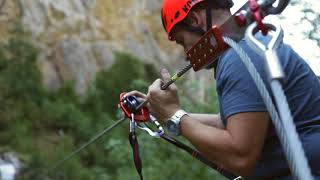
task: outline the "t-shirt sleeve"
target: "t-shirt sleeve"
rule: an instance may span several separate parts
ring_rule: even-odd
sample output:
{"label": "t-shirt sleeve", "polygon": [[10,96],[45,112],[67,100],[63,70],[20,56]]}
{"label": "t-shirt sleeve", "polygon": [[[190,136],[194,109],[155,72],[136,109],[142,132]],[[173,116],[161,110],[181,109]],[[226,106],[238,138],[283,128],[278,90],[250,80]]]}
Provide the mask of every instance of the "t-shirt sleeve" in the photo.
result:
{"label": "t-shirt sleeve", "polygon": [[[231,61],[235,61],[237,62],[228,63],[224,68],[225,73],[222,78],[219,86],[220,94],[220,107],[223,114],[224,122],[231,116],[238,113],[247,112],[260,112],[267,111],[262,98],[255,84],[248,71],[240,59],[228,59]],[[262,68],[261,66],[256,68]]]}

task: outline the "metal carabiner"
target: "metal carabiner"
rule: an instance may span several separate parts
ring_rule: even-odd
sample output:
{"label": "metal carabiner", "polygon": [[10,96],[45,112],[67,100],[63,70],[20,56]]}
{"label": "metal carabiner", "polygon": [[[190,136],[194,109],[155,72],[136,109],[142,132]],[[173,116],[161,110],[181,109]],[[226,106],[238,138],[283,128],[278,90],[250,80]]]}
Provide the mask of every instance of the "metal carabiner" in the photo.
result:
{"label": "metal carabiner", "polygon": [[129,131],[130,133],[134,133],[135,132],[135,128],[137,124],[136,123],[134,118],[134,114],[132,113],[131,112],[131,117],[129,127]]}
{"label": "metal carabiner", "polygon": [[270,41],[266,44],[263,43],[259,40],[255,36],[259,30],[256,23],[253,23],[247,28],[245,37],[248,45],[260,55],[266,58],[266,62],[271,80],[276,79],[281,81],[285,80],[285,76],[278,58],[276,50],[282,42],[283,40],[283,31],[281,27],[278,23],[273,22],[271,23],[265,20],[263,22],[267,27],[270,32],[271,29],[274,33],[268,33],[272,36]]}
{"label": "metal carabiner", "polygon": [[160,124],[155,118],[154,116],[150,115],[150,122],[154,123],[156,126],[158,130],[159,131],[154,131],[149,128],[145,123],[137,123],[136,126],[140,129],[146,131],[150,136],[154,137],[159,138],[164,134],[164,130],[162,126]]}

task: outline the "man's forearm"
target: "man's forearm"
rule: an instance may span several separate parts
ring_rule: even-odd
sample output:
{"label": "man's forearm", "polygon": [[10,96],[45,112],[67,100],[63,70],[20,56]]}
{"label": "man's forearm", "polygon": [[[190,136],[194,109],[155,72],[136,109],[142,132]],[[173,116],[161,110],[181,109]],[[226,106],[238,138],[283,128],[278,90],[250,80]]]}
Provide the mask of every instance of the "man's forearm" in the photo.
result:
{"label": "man's forearm", "polygon": [[226,128],[222,129],[206,125],[195,119],[190,116],[183,116],[181,120],[181,135],[187,139],[206,157],[228,170],[240,175],[246,176],[251,174],[254,169],[259,158],[262,150],[266,133],[268,128],[269,116],[268,112],[249,112],[245,113],[239,113],[229,117],[228,120],[228,125]]}
{"label": "man's forearm", "polygon": [[225,127],[222,122],[220,116],[220,114],[201,114],[189,113],[188,115],[193,119],[195,119],[202,123],[202,124],[215,127],[221,129],[225,129]]}
{"label": "man's forearm", "polygon": [[214,127],[206,125],[196,120],[191,117],[184,116],[182,122],[181,127],[181,131],[182,135],[186,138],[207,158],[217,163],[218,165],[223,167],[234,172],[237,172],[234,162],[239,162],[238,159],[237,154],[233,147],[232,139],[230,135],[227,130]]}

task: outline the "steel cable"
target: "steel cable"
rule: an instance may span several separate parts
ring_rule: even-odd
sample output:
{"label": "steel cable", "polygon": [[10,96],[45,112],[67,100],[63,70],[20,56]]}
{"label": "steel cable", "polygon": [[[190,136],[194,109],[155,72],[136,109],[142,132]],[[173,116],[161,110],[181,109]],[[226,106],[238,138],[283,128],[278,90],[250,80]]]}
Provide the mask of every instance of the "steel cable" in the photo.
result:
{"label": "steel cable", "polygon": [[57,162],[51,169],[53,171],[55,170],[62,165],[62,164],[76,155],[84,149],[101,138],[102,137],[107,133],[109,132],[123,122],[124,122],[125,118],[126,117],[123,117],[114,123],[114,124],[109,127],[108,127],[92,138],[77,149],[68,155],[63,159]]}
{"label": "steel cable", "polygon": [[307,160],[297,133],[294,125],[289,107],[287,101],[280,83],[275,80],[271,82],[271,87],[274,93],[275,98],[280,112],[280,115],[283,121],[282,122],[273,103],[270,95],[260,75],[251,61],[249,56],[244,51],[235,41],[227,37],[223,37],[224,41],[231,47],[233,48],[240,57],[240,58],[245,65],[249,72],[257,87],[257,88],[261,95],[268,111],[269,112],[276,131],[278,135],[284,151],[285,155],[294,178],[299,179],[313,179],[310,169],[308,165]]}

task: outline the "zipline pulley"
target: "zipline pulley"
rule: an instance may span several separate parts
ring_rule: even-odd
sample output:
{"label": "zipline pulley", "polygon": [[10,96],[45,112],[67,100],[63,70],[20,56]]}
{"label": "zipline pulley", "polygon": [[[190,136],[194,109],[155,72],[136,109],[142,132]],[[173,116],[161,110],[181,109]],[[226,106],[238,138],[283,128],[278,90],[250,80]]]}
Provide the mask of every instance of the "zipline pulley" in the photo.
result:
{"label": "zipline pulley", "polygon": [[[163,139],[181,149],[185,151],[203,163],[219,172],[223,175],[229,179],[241,179],[241,177],[237,176],[232,173],[225,170],[220,167],[212,162],[208,160],[198,151],[171,137],[165,134],[164,130],[158,121],[150,114],[148,108],[144,107],[139,110],[139,107],[141,107],[142,102],[139,101],[137,97],[133,96],[125,96],[126,93],[120,93],[120,107],[126,117],[130,120],[129,137],[129,141],[133,151],[133,157],[135,166],[141,180],[143,180],[142,171],[142,162],[139,153],[139,149],[138,140],[137,136],[135,132],[136,127],[142,130],[147,132],[150,136]],[[147,123],[150,122],[156,126],[157,130],[155,131],[151,130]],[[149,117],[145,116],[149,113]],[[139,118],[136,117],[139,116]]]}

